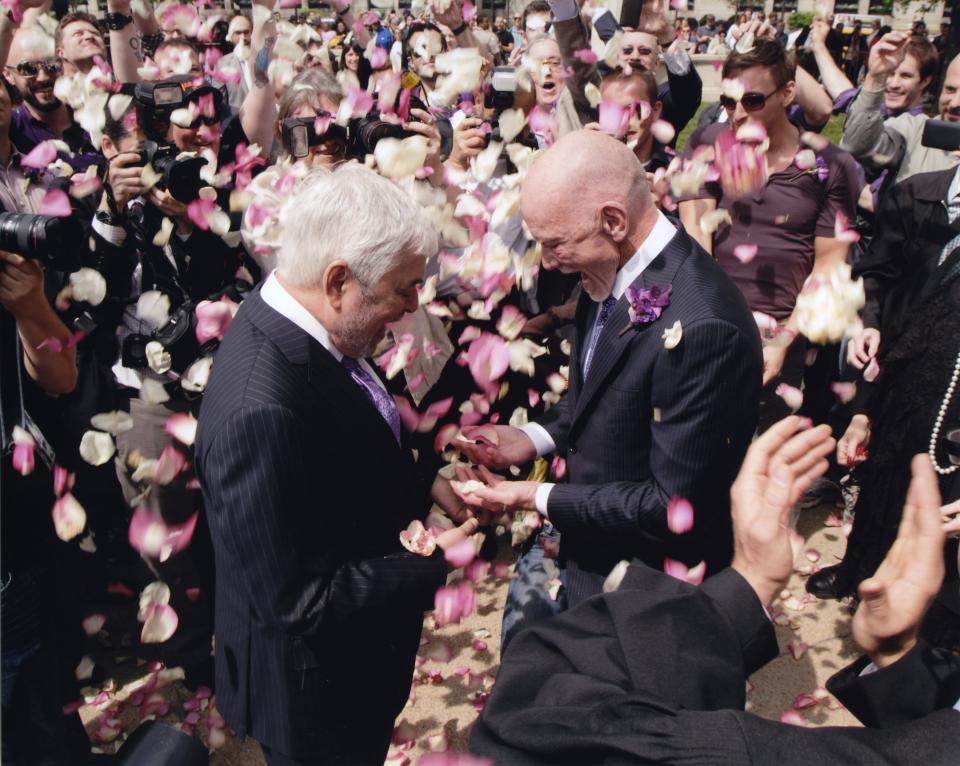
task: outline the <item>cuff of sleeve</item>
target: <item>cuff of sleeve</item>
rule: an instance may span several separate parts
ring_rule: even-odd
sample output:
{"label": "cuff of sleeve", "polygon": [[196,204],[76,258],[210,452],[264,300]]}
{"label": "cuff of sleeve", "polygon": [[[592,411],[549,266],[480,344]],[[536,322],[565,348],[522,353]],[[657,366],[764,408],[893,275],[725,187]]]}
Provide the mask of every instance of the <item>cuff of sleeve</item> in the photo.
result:
{"label": "cuff of sleeve", "polygon": [[91,221],[93,230],[109,243],[115,246],[122,246],[126,239],[127,234],[125,228],[107,224],[95,218]]}
{"label": "cuff of sleeve", "polygon": [[690,70],[692,61],[687,51],[675,46],[672,46],[664,52],[664,62],[669,72],[677,76],[685,76]]}
{"label": "cuff of sleeve", "polygon": [[538,457],[554,452],[556,448],[555,443],[553,439],[543,426],[536,423],[528,423],[520,428],[530,439],[534,445]]}
{"label": "cuff of sleeve", "polygon": [[535,503],[536,509],[545,519],[549,520],[548,507],[549,496],[554,486],[554,483],[543,483],[537,488],[535,496]]}
{"label": "cuff of sleeve", "polygon": [[576,0],[548,0],[551,10],[554,22],[566,21],[576,18],[579,14],[579,7]]}

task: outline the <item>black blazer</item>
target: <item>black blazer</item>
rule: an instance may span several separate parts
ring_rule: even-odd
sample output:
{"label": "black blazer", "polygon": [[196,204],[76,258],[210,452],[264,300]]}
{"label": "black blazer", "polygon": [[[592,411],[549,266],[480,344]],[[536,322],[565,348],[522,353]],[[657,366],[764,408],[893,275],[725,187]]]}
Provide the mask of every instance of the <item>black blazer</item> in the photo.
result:
{"label": "black blazer", "polygon": [[767,766],[771,764],[954,764],[960,741],[960,714],[951,709],[960,677],[960,665],[954,657],[951,671],[940,667],[940,686],[925,681],[898,687],[908,676],[936,677],[925,665],[921,649],[896,664],[865,678],[857,675],[859,664],[840,672],[829,684],[840,700],[859,716],[855,698],[874,695],[881,683],[904,699],[887,701],[888,708],[909,709],[922,719],[896,718],[893,710],[862,718],[868,726],[885,719],[888,729],[827,728],[807,729],[766,720],[744,712],[744,678],[777,655],[775,632],[752,588],[734,570],[724,570],[696,589],[635,562],[616,592],[593,598],[551,620],[542,622],[519,634],[506,653],[493,692],[471,734],[470,751],[495,759],[498,766],[545,766],[549,764],[682,764],[686,766]]}
{"label": "black blazer", "polygon": [[[200,413],[195,455],[215,551],[216,573],[216,690],[219,710],[239,735],[248,734],[293,759],[340,752],[347,762],[367,763],[385,755],[395,718],[407,700],[424,610],[432,608],[434,591],[444,583],[447,569],[440,551],[427,558],[405,552],[397,537],[412,519],[423,518],[429,509],[428,481],[419,482],[411,454],[398,446],[386,422],[342,366],[316,340],[264,303],[257,289],[243,304],[220,347]],[[374,753],[368,757],[349,757],[360,747]]]}
{"label": "black blazer", "polygon": [[[711,574],[727,565],[733,553],[728,494],[756,426],[763,359],[757,327],[740,292],[718,266],[681,228],[635,282],[634,287],[673,286],[670,304],[655,323],[622,332],[629,323],[626,294],[616,303],[595,348],[588,381],[581,379],[584,334],[595,322],[596,304],[584,295],[579,303],[570,366],[569,391],[540,421],[566,456],[569,483],[555,485],[548,500],[548,517],[562,534],[561,554],[566,562],[568,595],[572,604],[600,592],[603,580],[618,561],[639,558],[655,569],[663,570],[664,556],[693,565],[704,559]],[[673,535],[666,526],[666,506],[673,496],[689,499],[695,510],[695,527],[684,535]],[[662,333],[679,319],[682,327],[682,341],[672,350],[665,349]]]}

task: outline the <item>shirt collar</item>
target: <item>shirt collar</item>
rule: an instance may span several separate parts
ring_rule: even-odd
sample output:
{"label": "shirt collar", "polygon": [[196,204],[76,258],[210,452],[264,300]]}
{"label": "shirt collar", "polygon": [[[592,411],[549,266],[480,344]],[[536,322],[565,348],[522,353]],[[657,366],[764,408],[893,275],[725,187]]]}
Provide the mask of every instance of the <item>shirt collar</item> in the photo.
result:
{"label": "shirt collar", "polygon": [[334,345],[327,330],[314,315],[286,290],[277,278],[274,270],[265,281],[261,289],[261,298],[265,303],[315,339],[340,362],[343,355]]}
{"label": "shirt collar", "polygon": [[958,165],[951,182],[948,188],[946,202],[948,206],[956,205],[960,205],[960,165]]}
{"label": "shirt collar", "polygon": [[636,252],[617,273],[612,290],[612,296],[618,300],[622,297],[626,290],[642,273],[645,269],[662,251],[669,243],[676,233],[676,228],[658,209],[656,222],[650,233]]}

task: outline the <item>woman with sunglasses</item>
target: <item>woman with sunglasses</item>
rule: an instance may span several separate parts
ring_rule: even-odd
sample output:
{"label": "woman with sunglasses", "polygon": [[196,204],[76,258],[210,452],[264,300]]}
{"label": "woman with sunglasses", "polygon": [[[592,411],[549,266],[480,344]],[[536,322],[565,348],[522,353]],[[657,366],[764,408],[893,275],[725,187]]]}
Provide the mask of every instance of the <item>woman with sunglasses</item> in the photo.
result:
{"label": "woman with sunglasses", "polygon": [[[775,342],[765,344],[759,430],[764,430],[791,411],[777,391],[779,384],[799,388],[804,371],[805,340],[799,337],[795,310],[797,297],[807,277],[827,276],[836,265],[845,263],[850,243],[837,235],[835,227],[842,216],[853,222],[860,181],[857,165],[848,153],[831,144],[817,151],[812,167],[797,157],[806,146],[800,140],[801,130],[787,115],[796,94],[795,68],[778,42],[761,39],[748,54],[734,52],[724,63],[723,78],[740,80],[744,91],[738,99],[725,95],[722,100],[730,122],[701,128],[692,135],[684,155],[691,159],[699,148],[734,143],[734,152],[756,156],[754,145],[768,139],[767,153],[759,155],[761,173],[741,174],[733,165],[718,161],[724,183],[709,182],[701,191],[680,203],[680,218],[688,233],[712,254],[742,292],[751,310],[776,321]],[[728,211],[731,223],[721,223],[714,232],[700,226],[705,215],[720,209]]]}

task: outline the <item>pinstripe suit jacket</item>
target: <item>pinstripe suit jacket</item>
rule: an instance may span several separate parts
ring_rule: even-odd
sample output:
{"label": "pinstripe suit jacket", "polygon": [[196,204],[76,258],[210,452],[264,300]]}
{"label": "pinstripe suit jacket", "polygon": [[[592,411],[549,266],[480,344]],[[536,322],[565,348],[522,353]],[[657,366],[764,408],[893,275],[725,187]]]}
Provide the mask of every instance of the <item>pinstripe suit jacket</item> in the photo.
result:
{"label": "pinstripe suit jacket", "polygon": [[[706,560],[709,574],[719,571],[733,556],[728,493],[756,427],[762,375],[762,354],[757,326],[740,292],[718,266],[681,228],[633,284],[634,288],[672,285],[671,301],[657,321],[621,332],[630,324],[626,295],[617,302],[596,344],[587,381],[582,377],[582,355],[586,329],[594,324],[597,305],[584,295],[578,307],[568,390],[560,403],[540,420],[566,458],[568,483],[554,486],[548,500],[548,516],[562,534],[561,554],[566,563],[568,596],[572,605],[600,591],[604,578],[619,560],[637,558],[662,571],[665,556],[691,565]],[[689,499],[695,510],[695,528],[682,536],[671,533],[666,524],[666,505],[673,496]],[[666,350],[661,333],[680,320],[683,338],[677,348]]]}
{"label": "pinstripe suit jacket", "polygon": [[445,582],[447,570],[441,552],[425,558],[404,551],[397,536],[411,520],[426,516],[429,494],[417,479],[412,456],[398,446],[386,422],[341,365],[313,338],[263,302],[258,289],[244,302],[220,347],[199,416],[196,456],[216,557],[216,689],[219,710],[239,735],[248,734],[289,757],[304,758],[381,743],[385,755],[394,720],[407,699],[424,610],[432,608],[434,591]]}

